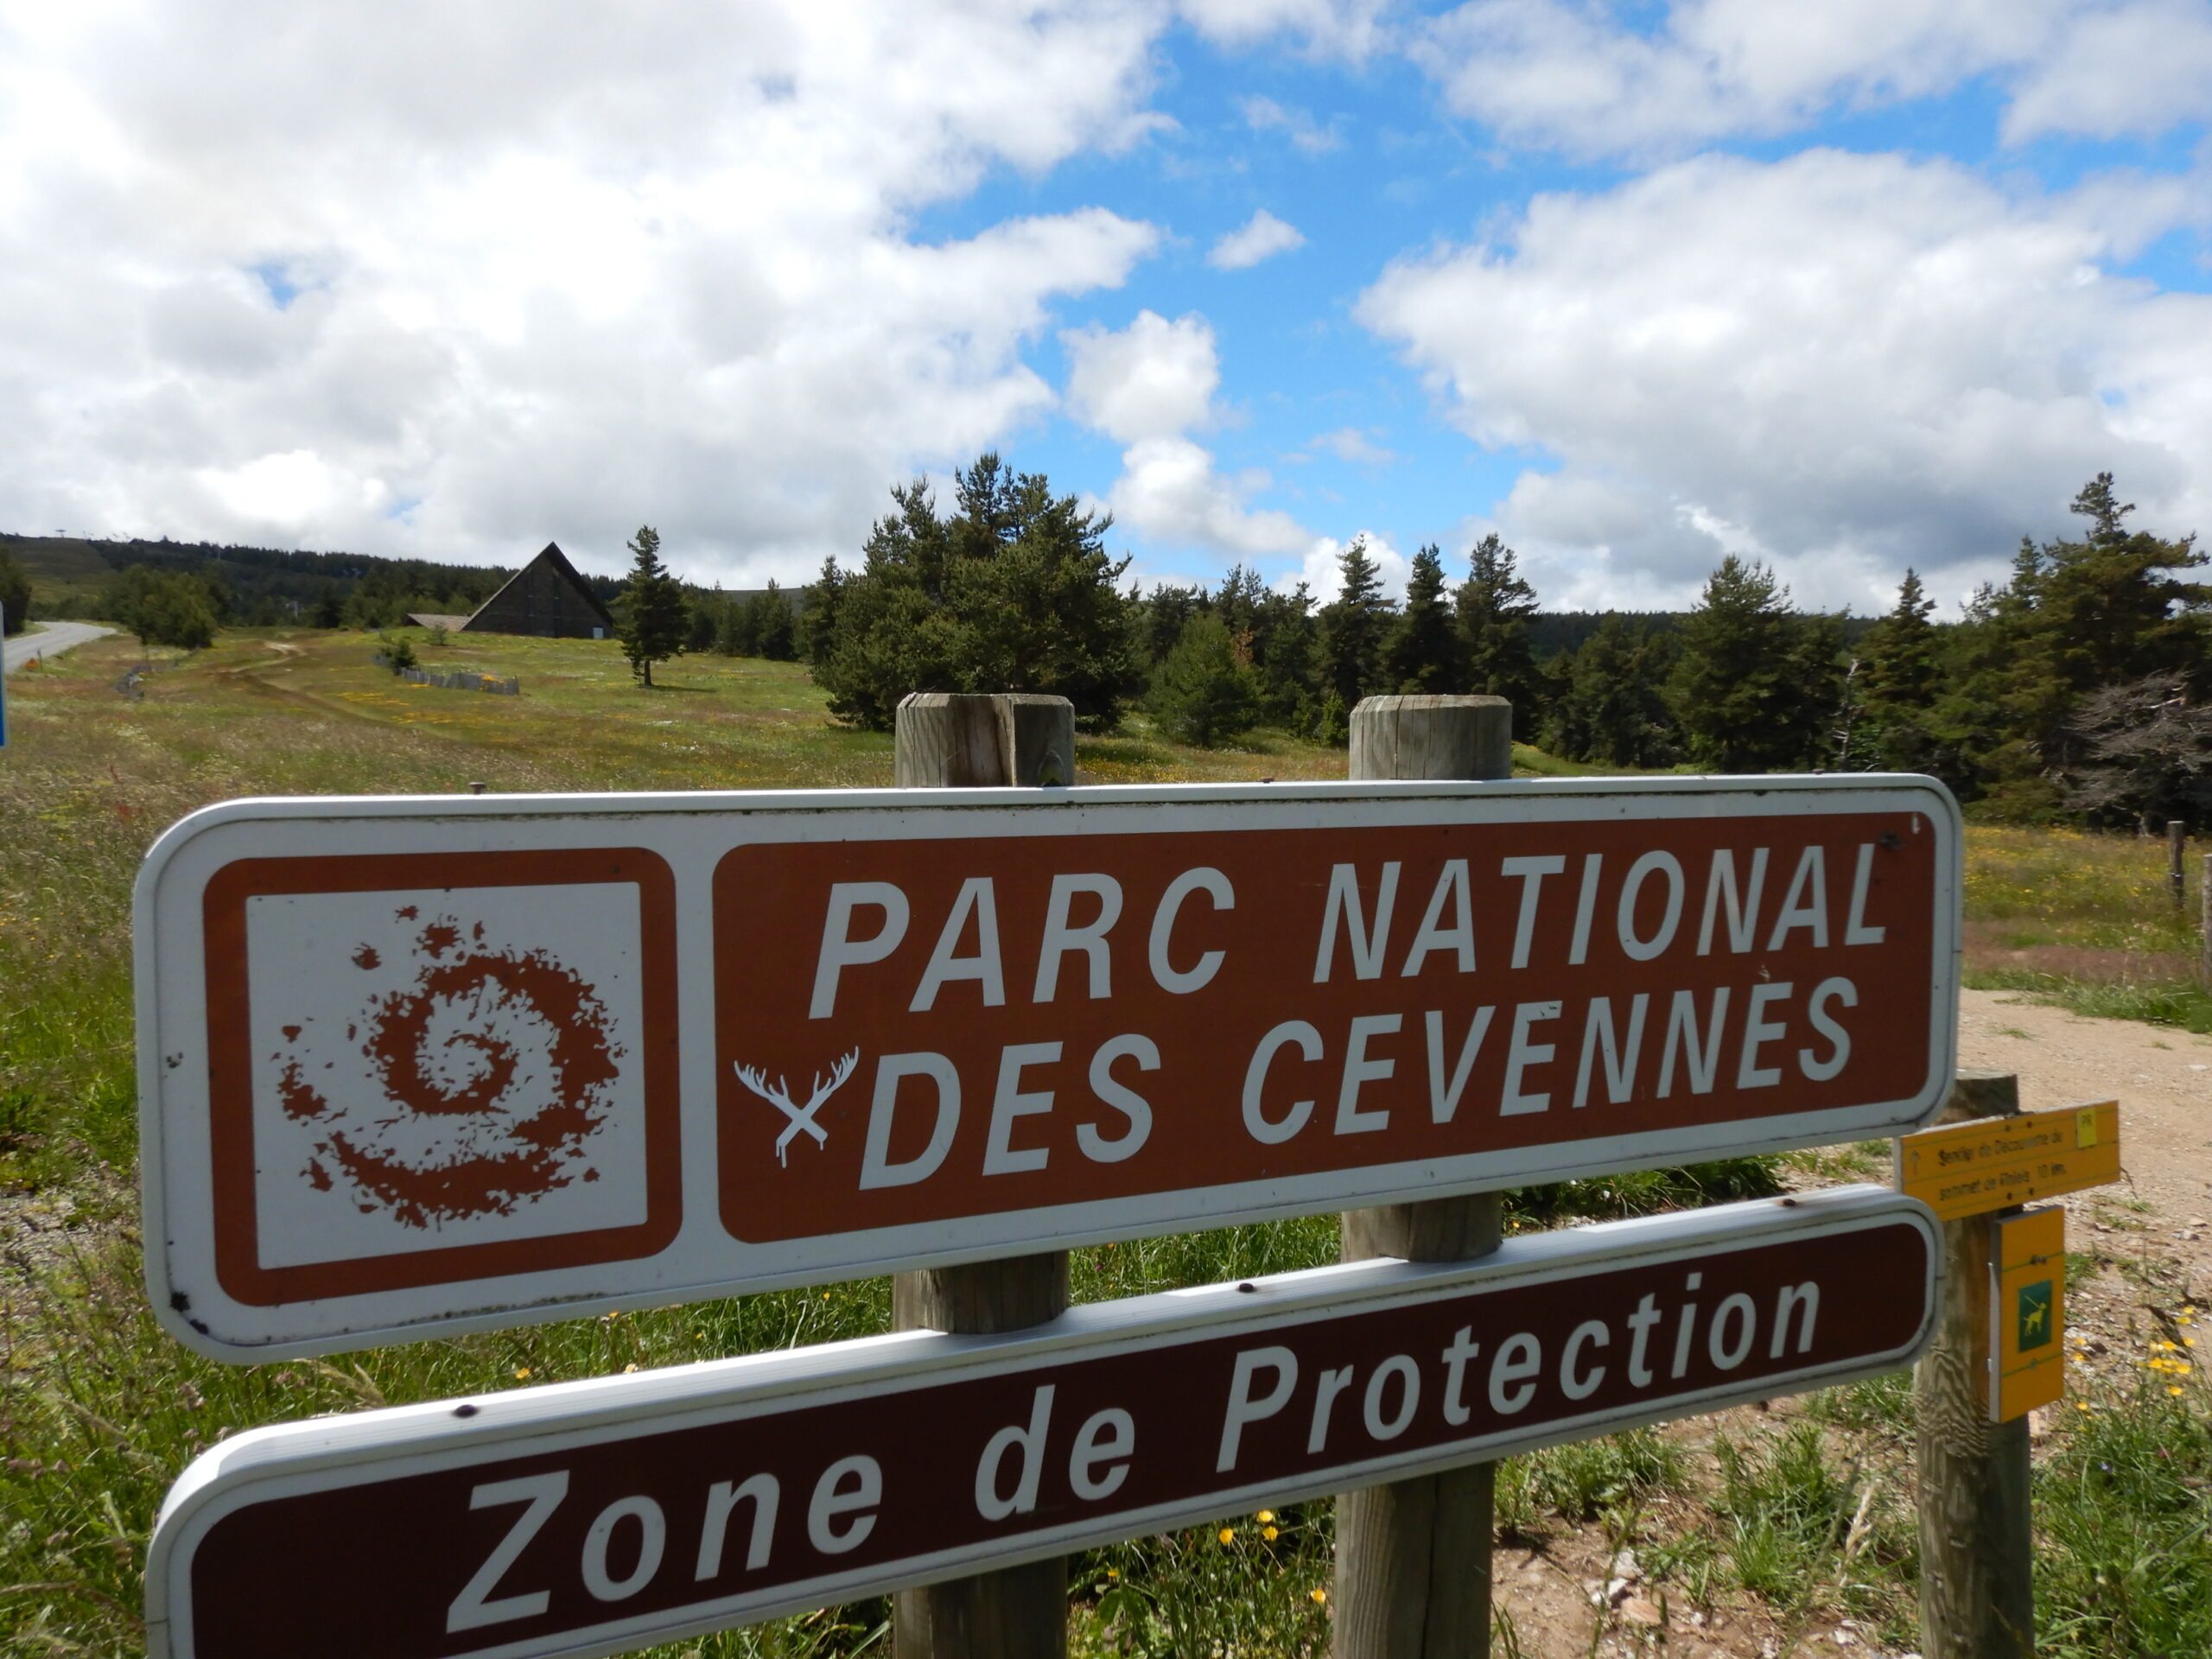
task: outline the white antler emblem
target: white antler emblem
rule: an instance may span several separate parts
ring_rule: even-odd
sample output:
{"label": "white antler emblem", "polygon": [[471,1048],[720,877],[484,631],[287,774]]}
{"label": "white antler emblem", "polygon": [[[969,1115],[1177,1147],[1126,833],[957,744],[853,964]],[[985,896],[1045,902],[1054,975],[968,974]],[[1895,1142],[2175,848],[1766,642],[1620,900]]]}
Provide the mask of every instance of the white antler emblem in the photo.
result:
{"label": "white antler emblem", "polygon": [[779,1166],[785,1163],[788,1146],[803,1131],[820,1145],[826,1145],[826,1133],[815,1119],[820,1107],[849,1078],[861,1056],[857,1048],[835,1062],[826,1085],[820,1073],[815,1074],[810,1097],[804,1107],[797,1106],[791,1098],[785,1079],[780,1075],[772,1089],[761,1068],[737,1065],[734,1071],[742,1084],[783,1111],[789,1121],[775,1141]]}

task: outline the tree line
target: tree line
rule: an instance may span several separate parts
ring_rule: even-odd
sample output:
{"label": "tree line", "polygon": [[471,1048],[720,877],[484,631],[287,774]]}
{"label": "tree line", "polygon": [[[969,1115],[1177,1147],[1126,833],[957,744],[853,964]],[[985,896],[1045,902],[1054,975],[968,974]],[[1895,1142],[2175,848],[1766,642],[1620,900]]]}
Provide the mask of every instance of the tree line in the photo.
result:
{"label": "tree line", "polygon": [[1357,539],[1341,553],[1337,594],[1322,603],[1303,582],[1281,592],[1240,564],[1213,586],[1121,589],[1128,563],[1105,551],[1109,520],[988,454],[956,474],[948,512],[921,480],[897,486],[851,570],[828,560],[794,626],[793,643],[845,722],[882,729],[907,690],[1029,690],[1068,696],[1087,730],[1110,729],[1137,706],[1181,741],[1218,745],[1262,725],[1341,743],[1359,697],[1389,692],[1491,693],[1513,702],[1516,735],[1567,760],[1605,766],[1749,772],[1808,770],[1929,772],[1991,816],[2137,823],[2171,816],[2212,823],[2212,589],[2195,576],[2207,561],[2194,542],[2133,528],[2110,474],[2093,478],[2071,505],[2082,524],[2074,539],[2023,540],[2007,582],[1983,586],[1955,619],[1940,620],[1916,571],[1906,570],[1893,609],[1873,620],[1801,610],[1767,566],[1724,556],[1686,616],[1577,619],[1578,644],[1541,649],[1561,634],[1499,536],[1484,536],[1453,572],[1435,544],[1415,553],[1402,601],[1388,598],[1371,550]]}

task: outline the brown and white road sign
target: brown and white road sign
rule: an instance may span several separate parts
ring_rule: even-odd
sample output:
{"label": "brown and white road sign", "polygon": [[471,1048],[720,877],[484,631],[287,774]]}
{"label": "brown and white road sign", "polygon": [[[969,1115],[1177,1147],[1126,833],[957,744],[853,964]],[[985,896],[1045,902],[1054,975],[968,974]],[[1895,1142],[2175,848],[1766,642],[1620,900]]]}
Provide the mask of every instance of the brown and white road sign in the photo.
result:
{"label": "brown and white road sign", "polygon": [[1076,1309],[1039,1331],[990,1338],[908,1333],[685,1368],[251,1430],[205,1453],[179,1481],[158,1521],[146,1572],[151,1651],[184,1658],[603,1654],[1150,1532],[1190,1521],[1847,1381],[1910,1363],[1930,1332],[1941,1243],[1925,1207],[1879,1187],[1854,1188],[1512,1239],[1480,1263],[1435,1266],[1374,1261]]}
{"label": "brown and white road sign", "polygon": [[1952,1071],[1960,868],[1955,804],[1926,779],[1759,778],[1076,790],[245,801],[194,814],[157,842],[138,887],[139,991],[149,1281],[169,1328],[205,1352],[250,1359],[1099,1241],[1894,1133],[1936,1109]]}

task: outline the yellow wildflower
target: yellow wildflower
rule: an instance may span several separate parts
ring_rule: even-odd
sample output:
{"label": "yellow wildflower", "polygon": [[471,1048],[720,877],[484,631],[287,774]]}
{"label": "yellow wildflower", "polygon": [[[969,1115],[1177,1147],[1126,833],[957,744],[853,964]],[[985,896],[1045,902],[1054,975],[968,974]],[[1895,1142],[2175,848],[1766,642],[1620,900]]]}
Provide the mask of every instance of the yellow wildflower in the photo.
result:
{"label": "yellow wildflower", "polygon": [[1324,1587],[1317,1586],[1309,1592],[1309,1599],[1317,1605],[1325,1605],[1327,1599],[1327,1592]]}
{"label": "yellow wildflower", "polygon": [[1225,1546],[1232,1542],[1236,1535],[1232,1528],[1224,1527],[1218,1531],[1217,1539],[1219,1543]]}
{"label": "yellow wildflower", "polygon": [[529,1378],[532,1374],[531,1367],[524,1366],[515,1368],[513,1374],[514,1377],[518,1380],[524,1380]]}
{"label": "yellow wildflower", "polygon": [[2170,1386],[2167,1390],[2169,1396],[2181,1396],[2184,1391],[2180,1386]]}
{"label": "yellow wildflower", "polygon": [[1263,1524],[1273,1522],[1275,1518],[1274,1513],[1271,1510],[1263,1509],[1256,1513],[1255,1517],[1256,1521]]}
{"label": "yellow wildflower", "polygon": [[1262,1535],[1264,1541],[1269,1542],[1274,1541],[1279,1535],[1278,1530],[1274,1525],[1268,1525],[1262,1528]]}

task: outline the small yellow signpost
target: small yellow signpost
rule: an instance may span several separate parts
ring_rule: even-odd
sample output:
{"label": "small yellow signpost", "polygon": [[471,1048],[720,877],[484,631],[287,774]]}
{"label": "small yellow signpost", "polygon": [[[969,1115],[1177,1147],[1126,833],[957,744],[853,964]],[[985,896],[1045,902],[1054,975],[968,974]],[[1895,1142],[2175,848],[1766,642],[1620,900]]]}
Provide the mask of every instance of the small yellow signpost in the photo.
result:
{"label": "small yellow signpost", "polygon": [[1993,1421],[2010,1421],[2061,1397],[2063,1387],[2063,1209],[2055,1205],[2019,1213],[2024,1204],[2118,1180],[2121,1176],[2118,1103],[2105,1102],[1971,1120],[1905,1136],[1895,1142],[1898,1190],[1925,1203],[1946,1223],[1985,1220],[1989,1228],[1988,1344],[1979,1361],[1987,1368],[1989,1412]]}
{"label": "small yellow signpost", "polygon": [[2049,1206],[1995,1219],[1991,1269],[1994,1281],[1991,1300],[1991,1409],[1993,1421],[2009,1421],[2060,1399],[2063,1389],[2065,1263],[2063,1206]]}
{"label": "small yellow signpost", "polygon": [[1975,1120],[1916,1133],[1896,1141],[1898,1189],[1927,1203],[1942,1220],[1958,1220],[2117,1180],[2120,1178],[2119,1114],[2116,1101]]}

